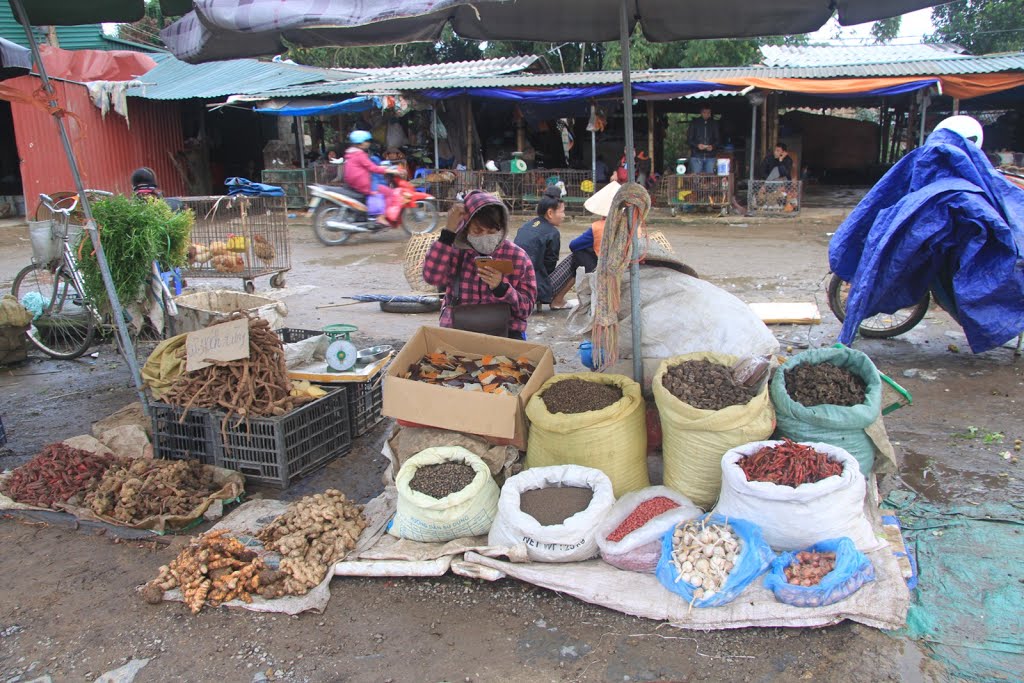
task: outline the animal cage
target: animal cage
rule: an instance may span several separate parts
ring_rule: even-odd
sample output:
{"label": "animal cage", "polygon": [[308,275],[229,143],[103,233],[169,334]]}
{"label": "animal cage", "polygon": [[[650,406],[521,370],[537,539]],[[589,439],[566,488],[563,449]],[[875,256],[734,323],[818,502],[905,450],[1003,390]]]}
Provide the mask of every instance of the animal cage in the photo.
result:
{"label": "animal cage", "polygon": [[284,273],[290,270],[290,245],[286,219],[287,211],[284,197],[209,196],[179,198],[184,207],[194,211],[195,219],[191,235],[190,264],[182,273],[187,278],[239,278],[243,280],[245,291],[251,293],[255,290],[254,278],[271,275],[270,285],[276,288],[285,287]]}
{"label": "animal cage", "polygon": [[783,180],[773,181],[754,181],[751,185],[748,195],[748,209],[751,213],[764,214],[795,213],[799,212],[802,201],[802,181]]}
{"label": "animal cage", "polygon": [[734,178],[733,174],[723,175],[701,174],[687,174],[685,175],[666,175],[660,179],[652,195],[652,202],[658,206],[666,206],[674,209],[696,209],[700,208],[719,209],[729,207],[734,190]]}

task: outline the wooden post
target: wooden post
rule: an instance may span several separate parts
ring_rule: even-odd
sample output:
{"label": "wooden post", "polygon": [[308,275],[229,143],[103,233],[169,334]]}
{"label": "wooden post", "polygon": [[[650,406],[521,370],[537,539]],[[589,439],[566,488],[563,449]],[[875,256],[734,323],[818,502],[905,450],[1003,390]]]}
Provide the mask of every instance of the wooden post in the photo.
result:
{"label": "wooden post", "polygon": [[761,126],[759,158],[766,158],[768,154],[767,141],[768,143],[768,127],[767,127],[769,104],[768,98],[767,96],[761,110]]}
{"label": "wooden post", "polygon": [[647,100],[647,107],[648,129],[648,137],[647,150],[650,161],[651,169],[652,174],[655,168],[655,153],[654,149],[655,141],[655,136],[654,131],[655,127],[654,100]]}
{"label": "wooden post", "polygon": [[880,164],[886,164],[886,152],[888,147],[889,135],[889,111],[887,99],[883,97],[879,112],[880,141],[878,159]]}
{"label": "wooden post", "polygon": [[521,116],[517,122],[516,120],[516,143],[517,151],[521,153],[525,152],[525,142],[526,138],[525,133],[525,128],[526,128],[524,119]]}
{"label": "wooden post", "polygon": [[918,93],[915,92],[910,95],[909,109],[907,118],[906,133],[906,147],[908,151],[915,146],[917,115],[917,97]]}
{"label": "wooden post", "polygon": [[953,98],[953,109],[952,113],[957,116],[960,112],[960,98]]}
{"label": "wooden post", "polygon": [[470,97],[465,95],[466,109],[466,166],[467,170],[473,170],[473,127],[472,105]]}

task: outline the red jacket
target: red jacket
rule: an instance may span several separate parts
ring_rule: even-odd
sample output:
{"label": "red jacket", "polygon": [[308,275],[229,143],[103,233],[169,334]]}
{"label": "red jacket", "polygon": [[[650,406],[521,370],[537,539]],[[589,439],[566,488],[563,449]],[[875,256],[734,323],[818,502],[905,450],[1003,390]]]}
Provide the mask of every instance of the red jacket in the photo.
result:
{"label": "red jacket", "polygon": [[366,151],[354,146],[348,148],[345,153],[345,162],[343,168],[344,174],[343,178],[346,185],[360,193],[367,195],[371,194],[372,182],[372,173],[387,174],[388,169],[373,163]]}

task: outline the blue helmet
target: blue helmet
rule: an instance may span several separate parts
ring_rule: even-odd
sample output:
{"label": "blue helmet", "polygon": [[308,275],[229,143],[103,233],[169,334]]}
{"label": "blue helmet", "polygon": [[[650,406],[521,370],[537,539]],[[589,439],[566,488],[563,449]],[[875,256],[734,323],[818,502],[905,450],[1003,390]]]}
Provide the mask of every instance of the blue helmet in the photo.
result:
{"label": "blue helmet", "polygon": [[368,142],[373,138],[370,132],[361,130],[353,130],[349,136],[349,142],[353,144],[360,144]]}

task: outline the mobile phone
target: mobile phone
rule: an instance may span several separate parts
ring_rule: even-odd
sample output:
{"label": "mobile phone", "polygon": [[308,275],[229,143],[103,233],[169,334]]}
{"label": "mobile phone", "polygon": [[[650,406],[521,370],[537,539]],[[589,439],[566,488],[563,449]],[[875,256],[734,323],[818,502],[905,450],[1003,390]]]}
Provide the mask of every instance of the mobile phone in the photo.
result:
{"label": "mobile phone", "polygon": [[476,265],[485,265],[498,271],[505,275],[510,275],[514,270],[514,263],[509,260],[495,259],[489,256],[476,257]]}

